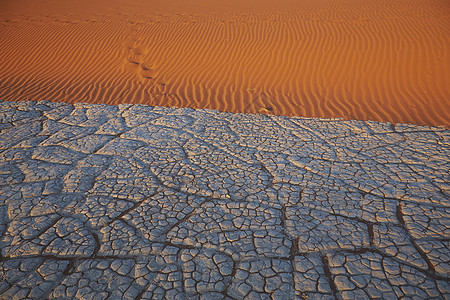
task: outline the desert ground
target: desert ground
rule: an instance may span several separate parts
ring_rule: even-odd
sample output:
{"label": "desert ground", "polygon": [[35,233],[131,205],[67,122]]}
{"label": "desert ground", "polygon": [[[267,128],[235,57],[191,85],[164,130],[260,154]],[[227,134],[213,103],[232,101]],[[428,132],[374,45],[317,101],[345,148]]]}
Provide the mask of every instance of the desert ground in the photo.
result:
{"label": "desert ground", "polygon": [[388,123],[226,113],[212,110],[155,107],[142,105],[69,104],[54,102],[5,102],[0,102],[1,119],[0,144],[0,196],[3,202],[0,208],[0,298],[5,299],[350,299],[448,299],[450,295],[449,264],[449,183],[450,131],[442,128]]}
{"label": "desert ground", "polygon": [[0,299],[280,299],[450,299],[450,184],[449,21],[450,5],[447,1],[323,0],[167,0],[91,0],[17,0],[0,2]]}

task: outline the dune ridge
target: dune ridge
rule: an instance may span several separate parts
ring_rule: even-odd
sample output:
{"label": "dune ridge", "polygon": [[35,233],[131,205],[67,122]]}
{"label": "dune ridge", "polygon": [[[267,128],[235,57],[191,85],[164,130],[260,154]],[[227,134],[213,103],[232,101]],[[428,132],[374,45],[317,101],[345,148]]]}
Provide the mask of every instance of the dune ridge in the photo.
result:
{"label": "dune ridge", "polygon": [[249,0],[238,13],[234,11],[214,12],[200,0],[196,2],[200,8],[188,8],[189,2],[176,6],[174,1],[165,4],[135,0],[123,10],[110,9],[105,14],[86,5],[85,10],[69,15],[57,7],[52,11],[18,12],[20,7],[0,9],[0,100],[42,100],[115,104],[122,103],[142,103],[152,105],[218,109],[224,111],[354,119],[450,126],[448,74],[449,57],[449,5],[443,1],[400,0],[393,3],[386,1],[282,1],[277,10],[269,11],[270,5],[258,5]]}

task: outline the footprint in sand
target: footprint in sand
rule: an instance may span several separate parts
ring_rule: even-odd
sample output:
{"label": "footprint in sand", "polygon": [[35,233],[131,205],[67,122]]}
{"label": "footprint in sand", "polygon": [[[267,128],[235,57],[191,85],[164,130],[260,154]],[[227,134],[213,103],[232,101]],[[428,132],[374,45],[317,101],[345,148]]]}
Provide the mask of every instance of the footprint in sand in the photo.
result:
{"label": "footprint in sand", "polygon": [[141,64],[140,58],[134,55],[131,55],[127,57],[127,61],[132,64],[139,65]]}
{"label": "footprint in sand", "polygon": [[154,75],[154,70],[153,66],[150,66],[144,63],[141,63],[140,66],[140,74],[143,78],[152,79],[153,79]]}
{"label": "footprint in sand", "polygon": [[125,46],[127,54],[127,61],[133,64],[139,65],[142,63],[143,57],[144,56],[148,53],[148,48],[144,45],[140,44],[139,45],[137,41],[130,40],[126,42],[125,41]]}
{"label": "footprint in sand", "polygon": [[157,83],[154,87],[154,92],[156,93],[165,94],[166,92],[166,84],[164,83]]}
{"label": "footprint in sand", "polygon": [[139,56],[146,55],[148,52],[148,50],[146,46],[142,45],[138,45],[137,47],[132,50],[134,54],[138,55]]}

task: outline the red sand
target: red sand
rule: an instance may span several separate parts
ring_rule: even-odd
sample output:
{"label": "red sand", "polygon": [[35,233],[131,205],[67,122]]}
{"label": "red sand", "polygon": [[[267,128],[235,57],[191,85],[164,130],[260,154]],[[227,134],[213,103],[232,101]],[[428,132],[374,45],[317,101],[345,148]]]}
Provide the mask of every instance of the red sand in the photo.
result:
{"label": "red sand", "polygon": [[412,0],[318,0],[216,0],[157,1],[131,0],[93,1],[18,0],[0,4],[0,100],[42,100],[101,103],[142,103],[154,105],[220,109],[224,111],[262,113],[316,117],[330,117],[450,126],[449,44],[450,2],[441,0],[428,1]]}

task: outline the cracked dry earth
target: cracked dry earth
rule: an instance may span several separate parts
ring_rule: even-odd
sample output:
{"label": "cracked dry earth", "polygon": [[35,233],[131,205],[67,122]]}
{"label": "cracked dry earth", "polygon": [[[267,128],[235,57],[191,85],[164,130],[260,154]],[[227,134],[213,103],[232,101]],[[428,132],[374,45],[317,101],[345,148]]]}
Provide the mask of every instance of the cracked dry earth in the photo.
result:
{"label": "cracked dry earth", "polygon": [[130,105],[113,106],[40,102],[0,102],[0,299],[44,298],[77,299],[347,299],[387,298],[450,299],[449,144],[450,131],[441,128],[373,122],[309,119],[225,113],[207,110],[180,109]]}

